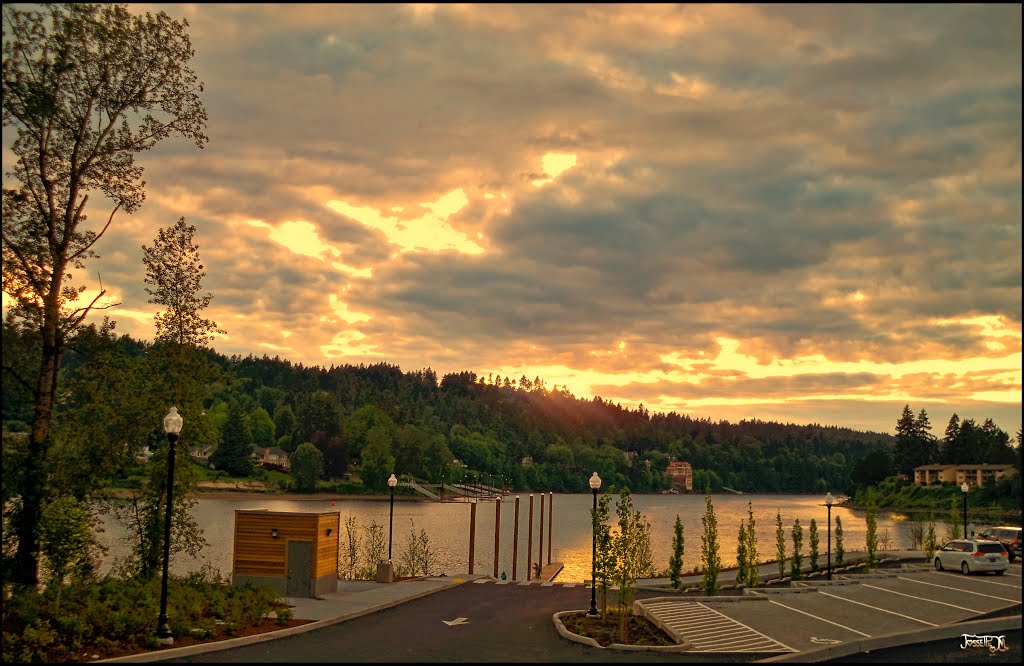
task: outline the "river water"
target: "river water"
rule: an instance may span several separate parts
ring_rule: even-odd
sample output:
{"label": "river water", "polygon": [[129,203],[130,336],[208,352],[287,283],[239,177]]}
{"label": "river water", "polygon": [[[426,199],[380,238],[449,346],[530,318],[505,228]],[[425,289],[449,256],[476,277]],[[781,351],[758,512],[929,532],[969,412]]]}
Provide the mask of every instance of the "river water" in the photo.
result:
{"label": "river water", "polygon": [[[360,530],[374,522],[383,527],[385,540],[388,536],[389,500],[346,499],[311,500],[250,497],[245,499],[198,499],[193,512],[209,544],[197,559],[186,555],[173,556],[170,568],[173,575],[185,575],[209,564],[226,579],[231,577],[235,510],[265,509],[277,512],[339,512],[341,526],[339,537],[345,544],[346,518],[354,517]],[[530,563],[549,559],[565,563],[557,580],[565,582],[590,580],[592,545],[590,512],[593,504],[592,494],[544,494],[543,548],[540,552],[541,494],[533,494],[532,548],[528,557],[530,494],[520,494],[516,579],[525,580]],[[776,513],[780,513],[786,536],[787,555],[792,555],[791,527],[798,518],[803,529],[802,555],[809,556],[809,528],[812,517],[818,525],[821,567],[825,563],[827,511],[822,496],[751,494],[712,496],[723,568],[735,565],[739,523],[746,520],[749,501],[754,511],[759,562],[776,559]],[[397,562],[412,530],[425,530],[438,564],[436,574],[463,574],[469,572],[471,506],[468,502],[395,501],[392,534],[392,559]],[[674,522],[678,514],[684,528],[684,572],[698,568],[701,557],[702,517],[706,510],[705,495],[633,494],[633,504],[651,524],[653,561],[656,571],[667,571],[672,544]],[[476,506],[473,573],[491,575],[495,558],[495,501],[479,501]],[[508,495],[501,501],[498,568],[513,579],[512,544],[515,519],[515,495]],[[841,516],[846,552],[865,550],[866,526],[863,512],[833,505],[833,561],[835,557],[834,519]],[[904,549],[911,547],[906,516],[879,511],[877,518],[879,548]],[[109,515],[105,515],[101,541],[110,548],[100,570],[107,571],[126,550],[123,527]],[[611,504],[613,528],[615,520],[615,500]]]}

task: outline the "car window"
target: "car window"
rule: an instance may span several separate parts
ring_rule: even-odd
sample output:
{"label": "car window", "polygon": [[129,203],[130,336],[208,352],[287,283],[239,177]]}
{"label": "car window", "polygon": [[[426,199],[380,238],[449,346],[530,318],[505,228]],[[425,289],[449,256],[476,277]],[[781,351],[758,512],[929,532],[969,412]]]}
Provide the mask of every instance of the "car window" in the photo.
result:
{"label": "car window", "polygon": [[996,543],[978,543],[977,546],[977,552],[986,553],[1000,553],[1004,552],[1002,544]]}

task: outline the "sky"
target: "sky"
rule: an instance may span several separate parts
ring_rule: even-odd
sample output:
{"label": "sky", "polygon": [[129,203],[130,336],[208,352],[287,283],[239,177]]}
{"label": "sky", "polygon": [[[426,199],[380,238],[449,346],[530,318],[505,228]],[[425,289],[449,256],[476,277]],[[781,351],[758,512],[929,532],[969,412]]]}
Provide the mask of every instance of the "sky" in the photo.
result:
{"label": "sky", "polygon": [[[1021,426],[1022,367],[1021,190],[1021,6],[1017,4],[926,5],[286,4],[129,4],[130,10],[187,19],[209,119],[203,151],[185,138],[168,139],[136,159],[145,170],[147,200],[134,215],[118,214],[78,281],[95,294],[101,278],[113,306],[94,317],[111,316],[121,333],[152,340],[155,305],[147,303],[141,247],[182,216],[194,227],[212,301],[206,315],[227,332],[212,344],[218,353],[278,357],[306,365],[393,363],[403,369],[545,380],[581,397],[599,396],[628,407],[721,420],[760,419],[892,433],[904,406],[926,411],[939,438],[951,416],[993,421],[1013,437]],[[96,205],[90,219],[104,222],[110,211]]]}

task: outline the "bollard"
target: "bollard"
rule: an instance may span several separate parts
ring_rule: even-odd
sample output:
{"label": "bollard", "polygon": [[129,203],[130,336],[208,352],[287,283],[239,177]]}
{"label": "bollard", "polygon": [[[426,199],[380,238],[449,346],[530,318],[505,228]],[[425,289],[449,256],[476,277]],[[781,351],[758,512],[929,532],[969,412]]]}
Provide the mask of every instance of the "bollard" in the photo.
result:
{"label": "bollard", "polygon": [[512,579],[513,581],[517,580],[517,566],[518,544],[519,522],[519,510],[520,498],[517,494],[515,498],[514,513],[513,549],[512,562]]}
{"label": "bollard", "polygon": [[471,576],[474,572],[475,535],[476,509],[476,499],[474,498],[471,502],[470,532],[469,547],[469,570],[468,572]]}
{"label": "bollard", "polygon": [[540,579],[541,568],[543,562],[544,540],[544,518],[545,496],[541,492],[540,497],[539,534],[539,545],[537,561],[538,567],[537,575]]}
{"label": "bollard", "polygon": [[548,508],[549,512],[548,519],[548,540],[547,563],[551,565],[551,550],[552,538],[551,538],[553,518],[553,493],[549,492],[549,501]]}
{"label": "bollard", "polygon": [[493,574],[494,578],[498,578],[499,547],[500,539],[500,518],[501,500],[500,496],[495,499],[495,516],[494,539],[494,561]]}
{"label": "bollard", "polygon": [[529,509],[528,532],[527,563],[527,581],[530,581],[532,572],[532,567],[530,561],[529,561],[532,557],[533,516],[534,500],[532,492],[529,497]]}

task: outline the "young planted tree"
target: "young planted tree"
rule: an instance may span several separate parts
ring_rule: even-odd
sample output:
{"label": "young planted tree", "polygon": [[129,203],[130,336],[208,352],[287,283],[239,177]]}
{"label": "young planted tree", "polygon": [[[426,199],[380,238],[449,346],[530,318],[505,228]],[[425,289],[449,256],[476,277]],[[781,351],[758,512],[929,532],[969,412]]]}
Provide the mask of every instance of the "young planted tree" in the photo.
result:
{"label": "young planted tree", "polygon": [[835,524],[835,538],[836,566],[842,566],[844,562],[845,550],[843,542],[843,536],[844,534],[840,515],[836,515]]}
{"label": "young planted tree", "polygon": [[361,569],[360,565],[362,553],[358,521],[355,516],[346,516],[345,521],[345,538],[339,549],[339,578],[353,580],[358,579]]}
{"label": "young planted tree", "polygon": [[610,505],[612,488],[607,488],[598,499],[597,509],[594,516],[594,529],[596,548],[596,560],[594,564],[594,573],[597,585],[601,595],[601,611],[602,617],[607,617],[607,611],[608,607],[607,598],[616,566],[616,556],[612,546],[611,530],[609,525],[610,515]]}
{"label": "young planted tree", "polygon": [[[56,4],[48,5],[3,6],[2,124],[13,131],[2,197],[3,291],[11,298],[10,321],[39,339],[36,372],[20,381],[33,387],[34,410],[23,470],[13,494],[21,499],[12,520],[17,539],[12,575],[16,584],[35,587],[38,583],[39,525],[49,486],[47,471],[51,442],[51,425],[65,343],[93,308],[100,307],[106,292],[101,287],[93,297],[79,300],[86,288],[69,283],[72,270],[82,270],[119,209],[132,214],[144,201],[143,169],[134,162],[135,155],[176,134],[191,139],[201,148],[207,139],[203,132],[207,117],[199,95],[203,88],[188,65],[194,55],[186,29],[187,21],[176,22],[163,12],[135,17],[121,4]],[[105,220],[92,227],[87,226],[86,201],[97,190],[113,206]]]}
{"label": "young planted tree", "polygon": [[878,544],[877,529],[877,501],[874,487],[868,489],[867,495],[865,516],[866,526],[866,553],[865,570],[869,571],[877,567],[877,562],[876,553]]}
{"label": "young planted tree", "polygon": [[613,580],[618,585],[619,619],[620,638],[624,644],[628,643],[628,630],[632,602],[636,595],[636,581],[640,578],[652,575],[653,571],[650,525],[643,514],[633,506],[630,490],[624,487],[620,492],[616,509],[618,532],[612,536],[612,550],[616,558]]}
{"label": "young planted tree", "polygon": [[819,535],[815,519],[812,518],[810,522],[809,531],[809,556],[812,573],[819,571],[818,558],[819,560]]}
{"label": "young planted tree", "polygon": [[779,578],[783,578],[785,574],[786,548],[786,541],[780,512],[777,512],[776,525],[776,544],[777,548],[776,555],[778,564]]}
{"label": "young planted tree", "polygon": [[681,577],[683,565],[685,549],[684,530],[678,513],[675,518],[672,546],[672,553],[669,560],[669,575],[672,588],[678,590],[681,586]]}
{"label": "young planted tree", "polygon": [[745,548],[749,565],[747,572],[747,576],[744,582],[747,587],[754,587],[760,582],[759,563],[758,559],[757,540],[755,528],[755,520],[752,509],[752,504],[748,499],[748,514],[746,540],[746,544]]}
{"label": "young planted tree", "polygon": [[741,520],[738,533],[737,544],[737,552],[736,559],[737,563],[736,580],[736,584],[742,584],[747,580],[749,567],[746,546],[747,529],[744,521]]}
{"label": "young planted tree", "polygon": [[934,517],[929,515],[929,521],[925,530],[922,542],[924,552],[927,561],[931,562],[937,549],[935,526]]}
{"label": "young planted tree", "polygon": [[718,592],[718,578],[721,568],[721,563],[718,540],[717,527],[717,522],[711,497],[710,486],[706,486],[706,508],[702,518],[703,531],[702,536],[702,591],[707,596],[716,596]]}
{"label": "young planted tree", "polygon": [[790,574],[792,580],[798,580],[802,578],[802,551],[803,531],[798,517],[794,522],[791,533],[793,544],[793,555],[791,561]]}
{"label": "young planted tree", "polygon": [[945,522],[945,541],[954,540],[960,538],[962,534],[961,509],[960,501],[955,496],[950,498],[949,510]]}

